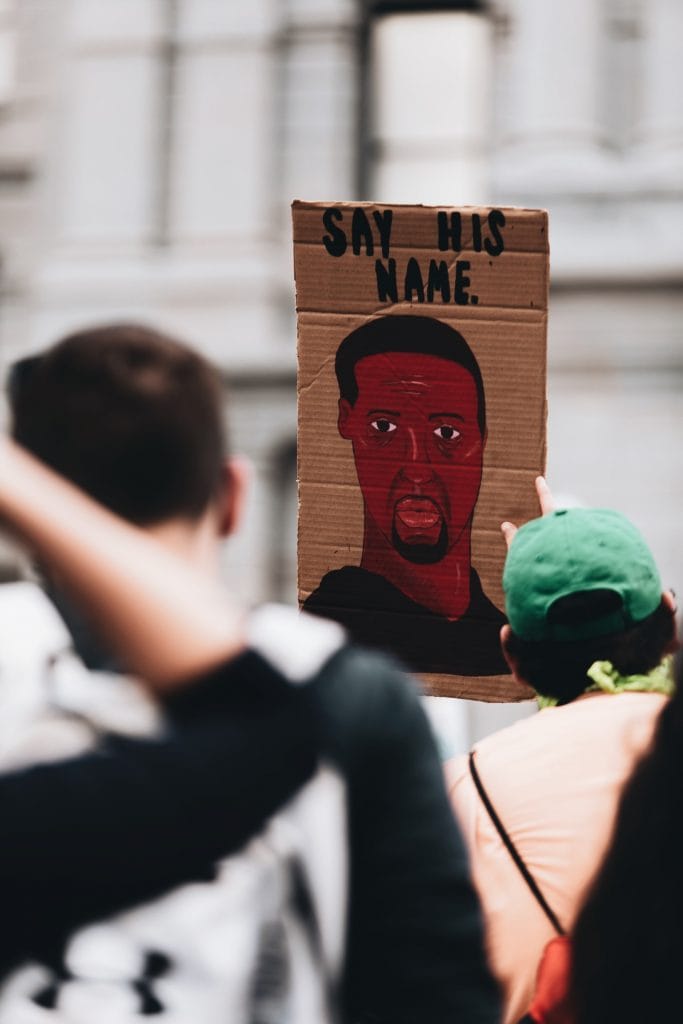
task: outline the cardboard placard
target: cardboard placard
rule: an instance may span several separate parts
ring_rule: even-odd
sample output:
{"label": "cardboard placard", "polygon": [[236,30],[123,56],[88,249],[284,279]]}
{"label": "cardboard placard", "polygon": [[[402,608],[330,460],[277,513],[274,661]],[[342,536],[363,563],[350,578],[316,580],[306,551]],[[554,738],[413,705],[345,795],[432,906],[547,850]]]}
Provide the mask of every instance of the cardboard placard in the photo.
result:
{"label": "cardboard placard", "polygon": [[498,636],[503,617],[502,570],[506,551],[499,524],[506,519],[519,524],[538,515],[533,479],[546,468],[546,343],[548,284],[547,213],[539,210],[295,202],[293,206],[294,256],[298,326],[299,476],[299,599],[305,609],[343,622],[358,641],[394,650],[424,681],[432,694],[501,701],[527,699],[531,692],[513,682],[502,659]]}

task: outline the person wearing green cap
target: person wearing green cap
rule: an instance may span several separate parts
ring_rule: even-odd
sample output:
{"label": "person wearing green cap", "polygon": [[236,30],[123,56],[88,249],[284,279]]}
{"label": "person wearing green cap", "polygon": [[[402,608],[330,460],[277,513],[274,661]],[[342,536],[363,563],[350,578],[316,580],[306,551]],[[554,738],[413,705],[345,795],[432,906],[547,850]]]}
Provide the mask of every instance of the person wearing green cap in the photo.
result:
{"label": "person wearing green cap", "polygon": [[669,655],[675,648],[675,606],[673,593],[663,590],[655,561],[642,535],[626,517],[609,509],[554,509],[551,495],[543,478],[536,481],[543,515],[518,529],[506,522],[502,527],[509,547],[503,578],[508,624],[501,629],[502,650],[515,678],[535,690],[541,712],[479,742],[469,756],[453,759],[446,768],[451,801],[469,847],[474,878],[483,904],[490,961],[504,993],[504,1024],[519,1021],[531,1004],[539,961],[547,942],[571,929],[586,889],[608,846],[621,788],[651,740],[655,723],[673,688]]}

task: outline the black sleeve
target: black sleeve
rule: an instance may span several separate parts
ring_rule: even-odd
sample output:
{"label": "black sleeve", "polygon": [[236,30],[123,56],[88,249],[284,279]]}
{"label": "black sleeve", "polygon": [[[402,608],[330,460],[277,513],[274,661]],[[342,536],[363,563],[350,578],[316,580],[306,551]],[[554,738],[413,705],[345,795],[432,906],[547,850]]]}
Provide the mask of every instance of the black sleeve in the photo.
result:
{"label": "black sleeve", "polygon": [[289,686],[257,656],[249,652],[169,702],[169,713],[176,727],[165,739],[144,741],[110,737],[101,749],[89,755],[0,775],[0,903],[4,917],[0,933],[0,971],[20,959],[43,954],[78,924],[148,899],[186,880],[211,877],[213,861],[239,848],[312,773],[315,762],[313,718],[299,691]]}
{"label": "black sleeve", "polygon": [[368,653],[348,652],[331,665],[330,678],[320,681],[319,702],[337,758],[344,764],[348,776],[351,841],[350,915],[345,993],[349,1021],[371,1024],[493,1024],[500,1019],[499,995],[485,959],[480,908],[470,879],[466,851],[447,799],[442,772],[431,731],[414,688],[393,664]]}

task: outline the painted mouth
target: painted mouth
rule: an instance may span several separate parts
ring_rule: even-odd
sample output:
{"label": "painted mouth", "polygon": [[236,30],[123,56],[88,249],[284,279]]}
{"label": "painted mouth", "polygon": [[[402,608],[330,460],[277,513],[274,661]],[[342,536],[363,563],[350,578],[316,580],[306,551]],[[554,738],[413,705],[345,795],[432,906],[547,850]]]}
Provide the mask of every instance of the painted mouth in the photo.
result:
{"label": "painted mouth", "polygon": [[440,525],[443,517],[439,508],[431,498],[410,496],[402,499],[395,505],[395,516],[397,521],[409,530],[428,531]]}

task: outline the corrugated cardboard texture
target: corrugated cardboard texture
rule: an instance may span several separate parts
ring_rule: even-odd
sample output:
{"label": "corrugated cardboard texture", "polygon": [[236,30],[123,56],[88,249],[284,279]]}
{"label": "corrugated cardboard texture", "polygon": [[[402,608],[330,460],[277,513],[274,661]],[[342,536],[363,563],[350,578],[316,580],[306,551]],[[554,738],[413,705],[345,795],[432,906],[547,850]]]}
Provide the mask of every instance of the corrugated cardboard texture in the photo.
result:
{"label": "corrugated cardboard texture", "polygon": [[[482,480],[472,526],[471,559],[486,595],[499,609],[503,607],[501,580],[505,548],[499,524],[506,519],[519,524],[539,514],[532,481],[545,470],[546,420],[546,344],[548,277],[547,215],[544,211],[516,209],[448,208],[295,202],[293,207],[294,249],[298,323],[299,381],[299,599],[303,603],[331,570],[360,565],[363,552],[364,502],[359,487],[351,441],[340,436],[338,426],[339,391],[334,367],[336,351],[346,336],[369,319],[398,315],[429,316],[452,326],[465,338],[480,367],[485,390],[488,438],[485,447]],[[441,671],[420,673],[431,693],[497,701],[526,699],[530,694],[507,675],[456,675]],[[432,276],[442,287],[429,289],[429,267],[433,259]]]}

